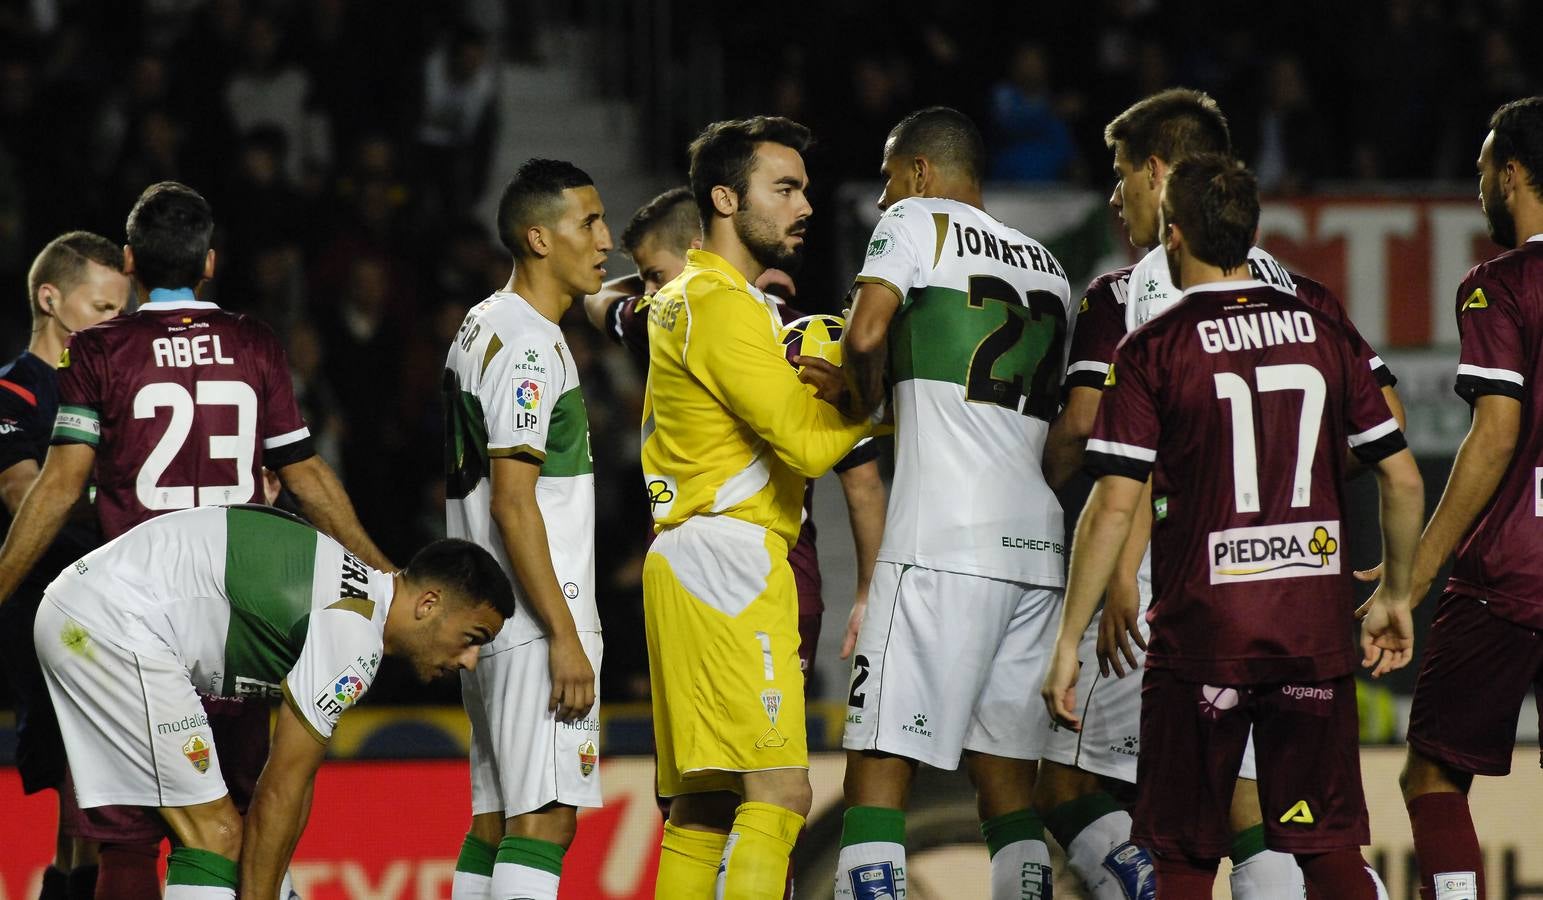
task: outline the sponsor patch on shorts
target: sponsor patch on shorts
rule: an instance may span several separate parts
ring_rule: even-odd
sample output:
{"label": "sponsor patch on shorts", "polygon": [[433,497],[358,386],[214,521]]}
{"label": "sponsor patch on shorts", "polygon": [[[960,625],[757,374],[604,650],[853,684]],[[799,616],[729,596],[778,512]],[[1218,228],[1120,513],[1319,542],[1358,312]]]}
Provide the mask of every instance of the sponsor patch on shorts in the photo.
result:
{"label": "sponsor patch on shorts", "polygon": [[1340,524],[1337,520],[1241,528],[1209,533],[1208,548],[1209,584],[1220,584],[1340,574]]}
{"label": "sponsor patch on shorts", "polygon": [[852,888],[854,900],[894,900],[898,897],[897,880],[892,863],[885,861],[852,868],[847,871]]}

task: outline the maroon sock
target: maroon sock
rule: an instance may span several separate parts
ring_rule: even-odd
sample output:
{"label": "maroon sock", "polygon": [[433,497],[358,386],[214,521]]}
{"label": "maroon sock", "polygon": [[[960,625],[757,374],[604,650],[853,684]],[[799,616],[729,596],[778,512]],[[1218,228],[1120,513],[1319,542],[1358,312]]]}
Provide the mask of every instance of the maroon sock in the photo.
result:
{"label": "maroon sock", "polygon": [[1376,886],[1368,872],[1366,864],[1358,849],[1346,849],[1327,853],[1308,855],[1297,855],[1296,859],[1304,874],[1310,894],[1328,900],[1378,900]]}
{"label": "maroon sock", "polygon": [[161,900],[159,874],[157,868],[160,846],[158,842],[153,844],[103,844],[101,848],[95,892],[95,900]]}
{"label": "maroon sock", "polygon": [[1202,860],[1191,859],[1174,854],[1161,854],[1154,859],[1154,866],[1157,879],[1157,895],[1164,900],[1211,900],[1219,863],[1218,859]]}
{"label": "maroon sock", "polygon": [[1420,795],[1407,802],[1420,874],[1420,897],[1424,900],[1436,900],[1436,876],[1449,873],[1473,873],[1477,886],[1476,900],[1485,900],[1485,887],[1482,855],[1472,820],[1466,795],[1454,792],[1437,792]]}

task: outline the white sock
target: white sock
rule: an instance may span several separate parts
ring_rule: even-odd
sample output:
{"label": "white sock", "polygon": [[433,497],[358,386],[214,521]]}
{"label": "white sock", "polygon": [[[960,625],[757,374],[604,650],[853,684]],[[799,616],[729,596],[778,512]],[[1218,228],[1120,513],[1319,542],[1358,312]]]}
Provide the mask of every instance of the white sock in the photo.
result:
{"label": "white sock", "polygon": [[1234,900],[1289,900],[1306,897],[1305,878],[1292,855],[1266,850],[1255,854],[1241,861],[1234,860],[1230,880],[1231,891]]}
{"label": "white sock", "polygon": [[459,870],[455,870],[453,879],[451,896],[452,900],[491,900],[493,880],[492,876],[477,874]]}
{"label": "white sock", "polygon": [[902,844],[890,842],[868,842],[842,847],[838,860],[834,896],[838,900],[903,900],[906,895],[905,849]]}
{"label": "white sock", "polygon": [[521,900],[557,900],[559,876],[541,869],[509,863],[500,862],[495,865],[490,887],[493,900],[505,900],[512,897]]}
{"label": "white sock", "polygon": [[1077,834],[1066,849],[1070,868],[1083,882],[1093,900],[1149,900],[1155,895],[1155,877],[1149,858],[1130,842],[1131,818],[1128,812],[1119,809],[1097,819]]}
{"label": "white sock", "polygon": [[163,900],[235,900],[236,893],[233,888],[199,885],[177,884],[167,884]]}
{"label": "white sock", "polygon": [[1048,845],[1042,840],[1022,840],[1004,845],[991,858],[991,900],[1049,900],[1052,896],[1052,874]]}

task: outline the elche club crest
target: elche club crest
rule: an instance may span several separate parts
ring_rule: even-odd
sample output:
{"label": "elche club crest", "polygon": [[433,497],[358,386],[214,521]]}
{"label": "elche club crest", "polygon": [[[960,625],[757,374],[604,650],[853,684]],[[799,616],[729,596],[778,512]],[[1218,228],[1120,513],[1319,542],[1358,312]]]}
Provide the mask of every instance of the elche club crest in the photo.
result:
{"label": "elche club crest", "polygon": [[182,752],[199,774],[206,774],[211,765],[211,745],[202,735],[194,733],[182,746]]}
{"label": "elche club crest", "polygon": [[578,753],[579,769],[581,776],[588,777],[593,773],[598,763],[598,751],[594,741],[586,741],[579,746]]}

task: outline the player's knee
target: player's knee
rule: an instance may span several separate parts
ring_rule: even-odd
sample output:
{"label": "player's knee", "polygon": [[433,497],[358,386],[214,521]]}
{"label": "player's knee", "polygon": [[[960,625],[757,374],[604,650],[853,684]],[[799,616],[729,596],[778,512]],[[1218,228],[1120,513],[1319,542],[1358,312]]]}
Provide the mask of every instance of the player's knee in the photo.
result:
{"label": "player's knee", "polygon": [[812,807],[812,788],[804,769],[746,774],[744,799],[748,801],[768,803],[790,811],[806,819]]}
{"label": "player's knee", "polygon": [[1042,815],[1082,796],[1097,791],[1100,787],[1095,776],[1048,760],[1041,760],[1032,796],[1031,805],[1035,812]]}
{"label": "player's knee", "polygon": [[1407,753],[1405,765],[1399,776],[1399,785],[1406,804],[1423,795],[1431,793],[1448,792],[1467,793],[1472,781],[1472,775],[1456,771],[1428,757],[1411,747]]}

